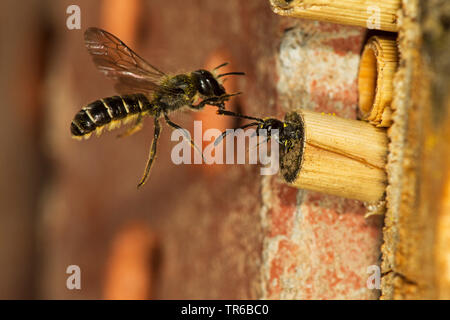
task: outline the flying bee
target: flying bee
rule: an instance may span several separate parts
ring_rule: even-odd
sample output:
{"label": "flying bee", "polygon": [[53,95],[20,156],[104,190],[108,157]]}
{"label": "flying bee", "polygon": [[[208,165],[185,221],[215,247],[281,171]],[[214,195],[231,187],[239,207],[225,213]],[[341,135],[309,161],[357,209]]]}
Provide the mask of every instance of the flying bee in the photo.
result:
{"label": "flying bee", "polygon": [[[270,117],[264,118],[260,118],[244,115],[227,110],[219,109],[216,114],[235,117],[254,121],[236,129],[245,129],[251,127],[256,127],[255,136],[265,136],[266,138],[262,143],[266,142],[273,138],[280,146],[285,153],[289,152],[293,147],[296,141],[302,141],[304,137],[304,130],[301,119],[292,119],[295,121],[282,121],[278,119]],[[213,142],[217,146],[227,135],[233,131],[225,131]],[[275,134],[275,130],[277,130],[277,134]]]}
{"label": "flying bee", "polygon": [[[99,136],[104,128],[111,130],[116,128],[125,123],[133,122],[132,126],[118,137],[128,136],[142,129],[144,116],[150,116],[154,118],[154,135],[144,173],[137,187],[142,186],[147,180],[156,155],[157,145],[161,131],[160,119],[164,118],[165,122],[173,129],[183,129],[169,119],[169,114],[174,111],[183,109],[200,110],[207,105],[216,106],[221,110],[225,109],[224,102],[241,93],[227,94],[222,84],[221,78],[228,75],[244,75],[244,72],[233,72],[217,74],[218,69],[229,63],[223,63],[211,71],[201,69],[188,73],[173,75],[168,75],[144,60],[119,39],[107,31],[97,28],[88,28],[84,35],[86,47],[98,69],[105,75],[115,81],[115,89],[121,95],[104,98],[91,103],[81,109],[75,116],[71,124],[71,133],[74,138],[89,138],[94,132]],[[187,133],[185,129],[181,130],[193,147],[199,150]]]}

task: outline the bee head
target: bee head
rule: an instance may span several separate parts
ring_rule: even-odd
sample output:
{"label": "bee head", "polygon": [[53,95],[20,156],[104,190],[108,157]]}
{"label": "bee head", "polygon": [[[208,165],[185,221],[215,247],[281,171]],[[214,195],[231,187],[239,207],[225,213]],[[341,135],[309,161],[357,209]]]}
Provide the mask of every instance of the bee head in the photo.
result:
{"label": "bee head", "polygon": [[205,97],[211,97],[220,96],[226,93],[224,88],[217,80],[212,73],[206,70],[201,69],[193,72],[192,75],[193,79],[199,93]]}
{"label": "bee head", "polygon": [[273,118],[265,118],[267,119],[263,119],[259,126],[259,129],[265,129],[269,132],[272,130],[276,129],[280,131],[283,130],[284,126],[284,123],[281,121],[277,119]]}
{"label": "bee head", "polygon": [[[280,141],[283,135],[283,122],[277,119],[273,118],[266,118],[264,119],[260,119],[260,122],[257,127],[257,134],[260,135],[266,135],[271,138],[274,138],[278,143],[282,143]],[[279,131],[276,133],[271,131],[276,130]]]}
{"label": "bee head", "polygon": [[[286,150],[290,150],[292,146],[292,141],[302,139],[303,135],[303,131],[302,127],[290,122],[284,122],[274,118],[266,118],[259,122],[257,131],[263,130],[267,130],[267,135],[272,138],[278,143]],[[274,130],[279,131],[275,134]]]}

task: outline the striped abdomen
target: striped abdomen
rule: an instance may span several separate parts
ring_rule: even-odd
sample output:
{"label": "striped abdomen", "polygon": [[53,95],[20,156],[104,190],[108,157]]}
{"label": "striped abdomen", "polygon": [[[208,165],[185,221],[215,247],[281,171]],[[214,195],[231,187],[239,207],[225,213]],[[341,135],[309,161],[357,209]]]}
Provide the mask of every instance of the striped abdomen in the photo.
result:
{"label": "striped abdomen", "polygon": [[141,113],[150,111],[152,108],[151,104],[145,95],[141,94],[131,94],[133,95],[116,96],[105,98],[94,102],[82,108],[75,116],[71,124],[71,133],[74,138],[89,138],[94,131],[98,134],[100,134],[105,126],[110,130],[120,126],[121,123],[127,123],[133,120]]}

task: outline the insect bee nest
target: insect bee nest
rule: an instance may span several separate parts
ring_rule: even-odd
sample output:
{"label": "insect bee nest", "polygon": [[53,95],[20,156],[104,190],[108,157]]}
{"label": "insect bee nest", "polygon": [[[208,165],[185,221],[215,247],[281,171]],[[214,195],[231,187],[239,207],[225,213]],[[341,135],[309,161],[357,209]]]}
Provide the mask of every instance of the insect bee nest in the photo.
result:
{"label": "insect bee nest", "polygon": [[371,29],[375,29],[387,31],[397,31],[397,10],[399,10],[401,5],[401,0],[270,0],[274,12],[281,15],[302,18],[359,26]]}
{"label": "insect bee nest", "polygon": [[361,58],[358,77],[359,95],[359,108],[362,119],[366,120],[377,126],[384,127],[391,126],[393,90],[393,79],[398,66],[398,57],[397,44],[395,38],[387,36],[374,36],[369,39],[364,48]]}
{"label": "insect bee nest", "polygon": [[304,110],[288,113],[284,122],[299,126],[304,133],[303,138],[295,141],[292,148],[286,151],[282,149],[280,155],[280,167],[283,178],[291,185],[298,188],[311,190],[374,203],[382,199],[384,195],[386,184],[385,166],[388,140],[384,129],[377,128],[363,121],[344,119],[336,116],[323,114]]}

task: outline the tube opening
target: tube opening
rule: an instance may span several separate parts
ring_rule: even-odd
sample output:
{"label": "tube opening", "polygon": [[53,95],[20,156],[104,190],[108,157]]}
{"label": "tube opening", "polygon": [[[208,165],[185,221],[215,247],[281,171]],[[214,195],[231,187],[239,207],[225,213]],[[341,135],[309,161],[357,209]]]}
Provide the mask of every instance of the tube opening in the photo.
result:
{"label": "tube opening", "polygon": [[303,133],[301,139],[291,140],[292,148],[289,149],[289,151],[285,151],[284,148],[280,148],[280,172],[286,182],[290,183],[294,182],[297,178],[301,169],[303,158],[303,154],[305,139],[305,131],[304,122],[300,114],[296,112],[291,112],[285,115],[285,122],[290,124],[296,126],[299,131]]}
{"label": "tube opening", "polygon": [[377,67],[377,58],[375,53],[373,49],[369,47],[364,49],[361,59],[360,64],[358,79],[358,89],[359,107],[364,116],[369,115],[374,105],[377,89],[378,70]]}
{"label": "tube opening", "polygon": [[272,5],[278,7],[282,9],[287,9],[291,7],[293,5],[294,1],[295,0],[270,0]]}

